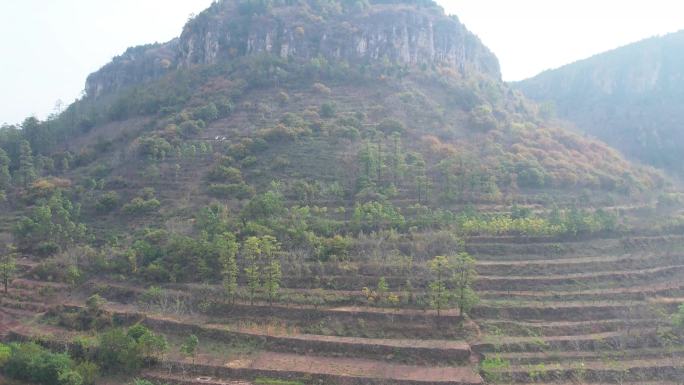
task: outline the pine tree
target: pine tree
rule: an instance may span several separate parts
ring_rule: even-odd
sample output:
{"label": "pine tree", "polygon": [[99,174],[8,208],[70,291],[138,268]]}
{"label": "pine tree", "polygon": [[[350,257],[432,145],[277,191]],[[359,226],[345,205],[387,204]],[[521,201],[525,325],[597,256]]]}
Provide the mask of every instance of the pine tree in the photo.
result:
{"label": "pine tree", "polygon": [[405,160],[405,154],[402,148],[401,140],[401,136],[398,132],[391,133],[392,147],[391,161],[392,165],[392,182],[395,187],[399,188],[399,183],[404,174],[405,169],[406,165]]}
{"label": "pine tree", "polygon": [[9,248],[0,260],[0,279],[4,287],[4,292],[7,293],[9,284],[11,283],[15,275],[16,271],[16,260],[14,252],[14,249],[11,245]]}
{"label": "pine tree", "polygon": [[385,277],[380,277],[377,287],[377,294],[378,302],[384,302],[385,298],[386,297],[389,290],[388,284],[387,283]]}
{"label": "pine tree", "polygon": [[269,300],[269,305],[272,305],[274,300],[277,296],[280,288],[281,279],[282,275],[280,262],[277,253],[280,247],[275,237],[269,236],[263,236],[260,241],[262,251],[265,259],[264,274],[264,284]]}
{"label": "pine tree", "polygon": [[459,315],[464,316],[479,299],[472,287],[477,276],[475,265],[475,259],[467,253],[462,252],[455,257],[452,264],[454,273],[453,278],[453,282],[456,293],[455,294],[456,300],[459,310]]}
{"label": "pine tree", "polygon": [[10,160],[5,151],[0,147],[0,192],[7,189],[10,186],[11,178],[9,170]]}
{"label": "pine tree", "polygon": [[446,283],[452,266],[446,256],[435,256],[429,263],[429,267],[433,275],[433,280],[429,285],[430,304],[437,312],[438,318],[441,314],[441,310],[448,305],[450,296]]}
{"label": "pine tree", "polygon": [[19,167],[17,171],[18,181],[23,187],[27,187],[36,177],[36,172],[34,166],[34,161],[31,147],[28,141],[24,140],[20,143],[19,163]]}
{"label": "pine tree", "polygon": [[222,267],[222,271],[223,285],[226,296],[231,303],[234,303],[236,298],[238,286],[238,267],[236,257],[238,245],[233,234],[229,233],[226,233],[219,237],[218,242],[219,254]]}
{"label": "pine tree", "polygon": [[192,335],[188,336],[185,342],[181,345],[180,350],[184,355],[192,357],[192,362],[194,366],[196,358],[199,348],[199,340],[196,335],[192,334]]}
{"label": "pine tree", "polygon": [[262,252],[259,238],[255,237],[250,237],[243,243],[243,252],[247,265],[245,268],[245,273],[247,277],[248,289],[249,287],[250,304],[254,305],[254,300],[256,293],[261,289],[261,276],[259,266],[259,262]]}

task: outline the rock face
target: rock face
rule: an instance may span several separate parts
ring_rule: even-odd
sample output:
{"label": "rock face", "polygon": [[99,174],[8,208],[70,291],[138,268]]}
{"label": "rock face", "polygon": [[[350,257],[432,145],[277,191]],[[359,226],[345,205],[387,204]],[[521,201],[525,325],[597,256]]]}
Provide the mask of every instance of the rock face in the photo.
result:
{"label": "rock face", "polygon": [[515,85],[531,98],[552,103],[559,117],[572,121],[579,130],[595,136],[640,161],[684,175],[684,158],[681,149],[684,144],[684,130],[681,123],[684,119],[684,30],[668,35],[649,39],[608,52],[544,73]]}
{"label": "rock face", "polygon": [[108,64],[88,77],[86,83],[86,95],[96,97],[127,86],[152,80],[161,76],[174,67],[178,50],[178,38],[167,43],[141,46],[130,48],[123,54],[115,58]]}
{"label": "rock face", "polygon": [[88,78],[86,89],[88,96],[98,96],[125,86],[156,78],[173,69],[215,64],[242,56],[266,53],[288,58],[308,60],[321,57],[325,59],[363,65],[381,62],[409,66],[436,65],[450,68],[463,74],[477,73],[500,79],[499,61],[485,46],[454,17],[447,17],[438,6],[420,6],[400,3],[372,5],[366,9],[339,13],[322,17],[312,14],[309,8],[301,5],[275,7],[260,14],[245,13],[234,0],[227,0],[215,4],[186,24],[181,37],[166,44],[133,48]]}

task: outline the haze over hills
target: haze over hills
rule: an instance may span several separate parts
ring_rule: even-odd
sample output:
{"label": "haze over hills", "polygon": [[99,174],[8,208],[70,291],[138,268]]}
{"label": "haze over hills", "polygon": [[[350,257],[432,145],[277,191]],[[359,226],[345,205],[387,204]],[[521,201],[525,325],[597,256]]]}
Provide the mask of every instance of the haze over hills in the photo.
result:
{"label": "haze over hills", "polygon": [[617,148],[630,157],[680,175],[684,172],[681,149],[684,144],[684,131],[682,124],[684,117],[684,30],[664,36],[651,38],[553,70],[547,71],[535,77],[515,84],[516,88],[520,89],[528,96],[540,102],[550,101],[560,118],[571,120],[579,130],[596,137]]}
{"label": "haze over hills", "polygon": [[[683,280],[682,197],[659,172],[629,162],[610,146],[554,126],[536,104],[502,82],[497,58],[455,17],[449,17],[431,0],[220,0],[186,24],[180,37],[167,43],[133,47],[87,78],[87,95],[47,122],[29,118],[21,126],[0,128],[1,256],[8,289],[0,302],[0,336],[6,340],[35,339],[48,348],[70,346],[63,356],[27,343],[0,347],[10,358],[0,368],[6,376],[45,385],[91,385],[99,372],[109,381],[129,384],[132,373],[160,384],[273,385],[355,384],[450,385],[519,382],[637,383],[646,378],[670,385],[684,374],[682,364],[668,360],[681,354],[679,339],[684,333]],[[59,361],[59,370],[39,370],[37,363]]]}

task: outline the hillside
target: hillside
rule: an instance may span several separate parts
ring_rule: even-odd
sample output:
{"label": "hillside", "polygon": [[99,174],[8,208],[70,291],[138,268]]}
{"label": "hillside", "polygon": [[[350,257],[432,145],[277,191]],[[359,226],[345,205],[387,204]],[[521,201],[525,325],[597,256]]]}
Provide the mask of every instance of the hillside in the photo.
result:
{"label": "hillside", "polygon": [[647,378],[655,385],[673,385],[684,373],[681,363],[684,311],[682,303],[684,198],[659,172],[629,162],[607,144],[572,133],[546,119],[538,106],[502,82],[497,59],[455,16],[447,16],[431,0],[224,0],[189,20],[177,40],[132,48],[87,78],[85,96],[45,122],[30,117],[19,127],[0,128],[0,241],[0,276],[9,288],[0,299],[0,338],[24,342],[0,347],[0,372],[7,377],[45,385],[149,384],[132,377],[146,378],[156,384],[269,385],[358,384],[446,385],[521,382],[639,383]]}
{"label": "hillside", "polygon": [[684,65],[684,31],[642,41],[571,64],[555,70],[548,71],[514,85],[529,97],[541,102],[550,101],[558,117],[572,121],[579,130],[597,138],[620,150],[630,158],[667,170],[680,177],[684,171],[681,153],[684,136],[680,123],[684,117],[684,96],[683,92],[684,76],[682,69]]}

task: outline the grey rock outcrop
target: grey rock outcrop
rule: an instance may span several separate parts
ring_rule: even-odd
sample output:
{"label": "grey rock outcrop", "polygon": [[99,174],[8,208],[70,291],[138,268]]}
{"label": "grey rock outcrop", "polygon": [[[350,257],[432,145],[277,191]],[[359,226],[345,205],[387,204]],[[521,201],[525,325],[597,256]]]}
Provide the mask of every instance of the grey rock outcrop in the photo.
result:
{"label": "grey rock outcrop", "polygon": [[373,5],[363,11],[342,13],[324,18],[311,14],[306,6],[279,6],[261,15],[241,13],[234,1],[224,1],[214,5],[187,23],[180,37],[166,44],[133,48],[88,78],[86,89],[88,96],[97,96],[130,85],[156,78],[173,69],[215,64],[242,56],[267,53],[282,57],[307,60],[322,57],[328,60],[345,61],[351,64],[370,64],[378,61],[409,66],[436,65],[450,68],[463,74],[478,73],[500,79],[499,63],[495,55],[488,49],[454,17],[446,16],[440,7],[422,7],[406,4],[384,4]]}

